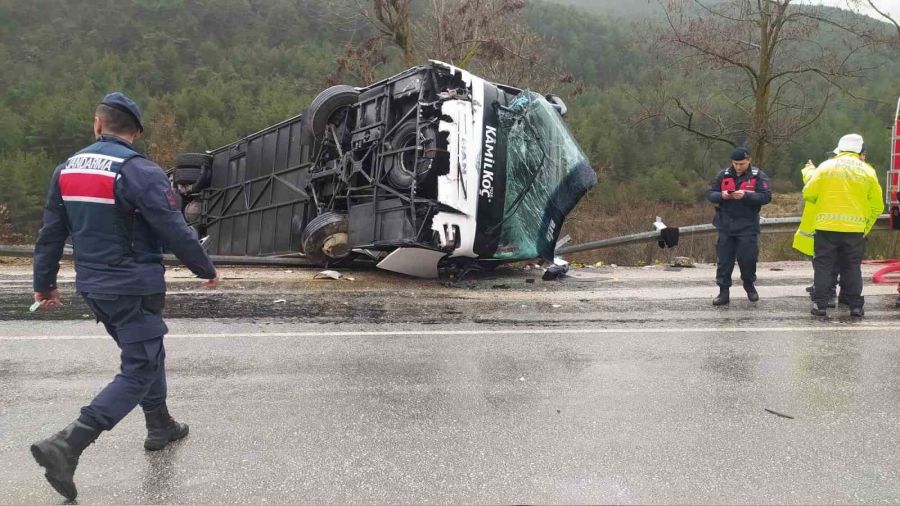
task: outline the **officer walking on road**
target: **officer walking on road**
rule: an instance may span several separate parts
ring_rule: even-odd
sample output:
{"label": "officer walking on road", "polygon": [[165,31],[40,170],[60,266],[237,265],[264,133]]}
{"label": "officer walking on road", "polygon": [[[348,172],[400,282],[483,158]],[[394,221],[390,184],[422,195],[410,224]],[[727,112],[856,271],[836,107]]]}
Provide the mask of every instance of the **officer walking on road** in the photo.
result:
{"label": "officer walking on road", "polygon": [[864,315],[863,305],[861,263],[865,254],[866,238],[883,210],[882,190],[875,171],[865,160],[865,149],[863,137],[855,133],[841,137],[835,152],[837,156],[821,164],[803,190],[804,199],[815,206],[814,267],[814,296],[811,313],[816,316],[826,316],[828,299],[831,293],[832,273],[836,266],[840,266],[841,296],[847,300],[851,316],[860,317]]}
{"label": "officer walking on road", "polygon": [[75,287],[121,350],[121,371],[81,412],[79,417],[62,431],[31,446],[32,455],[46,471],[45,478],[62,495],[72,501],[77,494],[73,476],[81,453],[105,430],[110,430],[138,404],[143,408],[148,434],[143,446],[148,450],[158,450],[188,434],[188,425],[176,422],[168,413],[163,336],[169,331],[162,318],[165,296],[163,248],[164,244],[211,289],[217,286],[217,272],[193,230],[186,224],[164,171],[133,148],[133,141],[143,133],[140,110],[136,103],[118,91],[105,96],[96,110],[93,128],[98,141],[75,154],[54,170],[34,256],[34,300],[45,310],[63,305],[56,279],[66,238],[72,239],[76,277]]}
{"label": "officer walking on road", "polygon": [[750,301],[758,301],[759,296],[755,286],[758,255],[759,215],[761,207],[771,201],[771,191],[769,178],[760,168],[751,165],[752,160],[748,148],[735,148],[731,154],[731,165],[719,173],[711,182],[707,197],[710,202],[716,204],[716,212],[713,223],[718,231],[717,252],[718,257],[716,279],[720,292],[713,302],[714,306],[727,305],[730,301],[730,290],[735,259],[739,266],[744,288]]}

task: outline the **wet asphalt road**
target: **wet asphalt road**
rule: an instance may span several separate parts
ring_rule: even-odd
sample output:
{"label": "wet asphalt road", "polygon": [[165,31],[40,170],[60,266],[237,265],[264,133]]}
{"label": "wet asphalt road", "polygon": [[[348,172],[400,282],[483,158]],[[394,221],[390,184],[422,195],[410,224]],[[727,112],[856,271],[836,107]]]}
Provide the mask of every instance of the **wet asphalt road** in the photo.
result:
{"label": "wet asphalt road", "polygon": [[[238,283],[217,294],[196,291],[194,284],[174,283],[167,310],[171,331],[167,344],[171,412],[192,425],[189,438],[153,455],[142,450],[143,419],[135,412],[85,452],[77,474],[81,503],[865,503],[900,502],[900,313],[893,309],[892,287],[868,287],[867,319],[851,322],[843,307],[826,320],[809,318],[802,287],[809,274],[800,268],[775,273],[759,284],[763,300],[754,306],[735,291],[731,308],[713,309],[707,273],[603,272],[589,279],[561,284],[525,283],[518,272],[451,286],[378,277],[351,285],[284,284],[267,281]],[[64,426],[115,373],[117,349],[75,300],[59,315],[24,315],[19,275],[0,274],[0,503],[60,504],[27,452],[28,444]]]}

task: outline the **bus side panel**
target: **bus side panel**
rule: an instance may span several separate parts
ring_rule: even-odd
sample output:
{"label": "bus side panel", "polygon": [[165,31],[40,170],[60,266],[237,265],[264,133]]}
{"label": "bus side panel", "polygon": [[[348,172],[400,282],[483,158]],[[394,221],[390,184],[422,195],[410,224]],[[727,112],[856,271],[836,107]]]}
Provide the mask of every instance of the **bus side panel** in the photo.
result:
{"label": "bus side panel", "polygon": [[294,253],[300,252],[300,241],[296,223],[306,223],[308,195],[296,191],[304,189],[309,178],[307,167],[303,167],[302,122],[299,116],[217,150],[213,154],[213,175],[210,190],[205,196],[209,201],[204,207],[208,224],[208,251],[213,254],[224,255],[253,256]]}

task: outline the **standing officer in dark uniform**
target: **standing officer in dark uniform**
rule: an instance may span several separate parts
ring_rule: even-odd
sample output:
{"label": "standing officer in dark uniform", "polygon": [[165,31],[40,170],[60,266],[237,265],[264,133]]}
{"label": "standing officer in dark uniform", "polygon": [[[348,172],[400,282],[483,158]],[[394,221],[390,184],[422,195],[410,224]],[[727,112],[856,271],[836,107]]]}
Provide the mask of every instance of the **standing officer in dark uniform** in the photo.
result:
{"label": "standing officer in dark uniform", "polygon": [[713,305],[727,305],[730,301],[729,289],[732,283],[732,273],[736,259],[740,269],[744,288],[750,301],[756,301],[760,298],[754,285],[756,278],[756,266],[758,258],[759,213],[762,206],[771,202],[771,191],[769,178],[760,168],[751,165],[750,151],[745,148],[735,148],[731,154],[731,166],[723,170],[711,181],[707,199],[717,205],[713,224],[718,230],[717,254],[718,256],[716,282],[720,289],[719,295],[713,300]]}
{"label": "standing officer in dark uniform", "polygon": [[105,430],[111,429],[137,405],[143,407],[148,433],[144,445],[147,450],[158,450],[188,434],[188,425],[174,421],[167,411],[164,336],[168,330],[162,318],[165,295],[164,269],[161,258],[164,244],[209,287],[214,288],[218,281],[217,271],[198,240],[196,233],[187,225],[163,170],[134,149],[132,143],[143,131],[138,104],[119,92],[107,94],[95,112],[94,132],[98,141],[78,152],[54,170],[34,256],[34,298],[45,310],[59,307],[62,303],[56,280],[65,241],[71,236],[75,255],[76,289],[121,349],[121,371],[81,412],[79,418],[60,432],[31,446],[31,451],[51,485],[70,501],[78,495],[73,479],[80,454]]}

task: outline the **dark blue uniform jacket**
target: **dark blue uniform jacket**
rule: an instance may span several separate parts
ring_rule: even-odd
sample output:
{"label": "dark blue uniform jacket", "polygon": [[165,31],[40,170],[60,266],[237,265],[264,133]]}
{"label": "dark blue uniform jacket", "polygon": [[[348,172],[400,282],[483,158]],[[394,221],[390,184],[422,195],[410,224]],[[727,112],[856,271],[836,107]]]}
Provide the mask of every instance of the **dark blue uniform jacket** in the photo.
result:
{"label": "dark blue uniform jacket", "polygon": [[[711,202],[717,204],[713,224],[719,232],[731,235],[751,235],[759,233],[759,214],[761,207],[771,201],[771,185],[768,176],[760,169],[756,167],[750,167],[743,175],[738,176],[732,166],[721,171],[710,183],[707,198]],[[752,191],[740,200],[729,199],[724,201],[721,194],[727,190],[739,190]]]}
{"label": "dark blue uniform jacket", "polygon": [[207,279],[215,277],[215,268],[198,240],[196,232],[186,223],[165,173],[159,166],[143,157],[128,142],[113,136],[105,135],[57,167],[51,178],[43,222],[35,248],[33,285],[36,292],[46,292],[56,287],[58,268],[66,239],[71,237],[74,250],[77,292],[122,295],[147,295],[165,292],[164,269],[162,262],[163,248],[167,247],[197,276]]}

